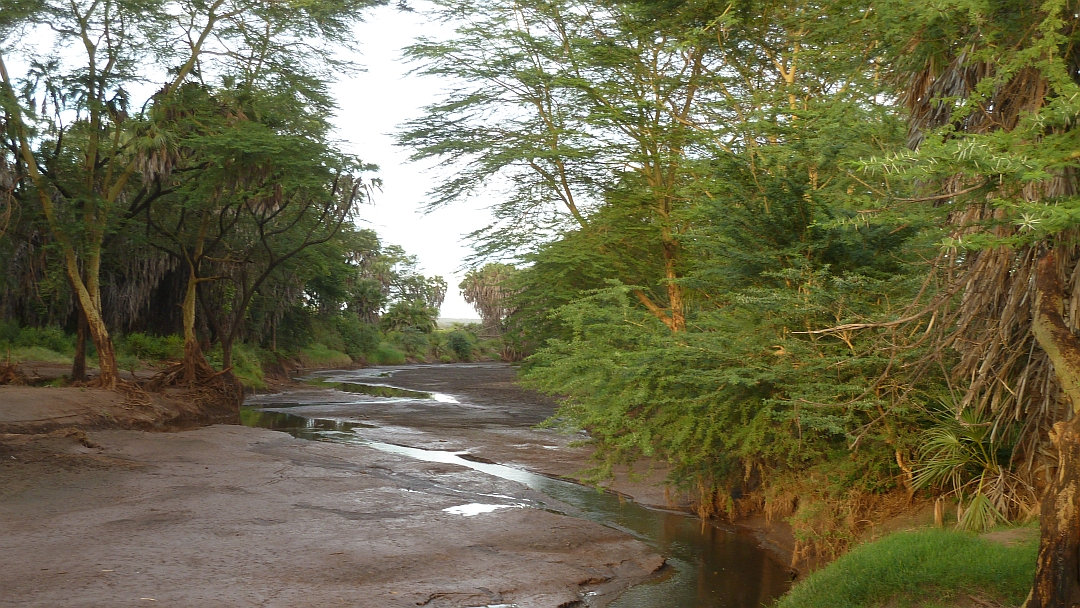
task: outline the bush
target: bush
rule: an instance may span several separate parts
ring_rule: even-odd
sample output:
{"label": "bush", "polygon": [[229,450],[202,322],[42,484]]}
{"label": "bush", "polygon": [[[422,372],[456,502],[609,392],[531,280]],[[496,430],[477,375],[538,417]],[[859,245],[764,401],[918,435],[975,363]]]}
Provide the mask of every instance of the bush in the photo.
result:
{"label": "bush", "polygon": [[310,367],[333,367],[346,366],[350,365],[353,361],[349,355],[338,350],[332,349],[321,343],[315,343],[310,346],[300,350],[300,357],[305,366]]}
{"label": "bush", "polygon": [[473,345],[469,334],[465,330],[456,329],[450,332],[447,338],[447,342],[450,349],[460,361],[467,361],[471,360],[473,352]]}
{"label": "bush", "polygon": [[425,358],[430,345],[427,335],[419,329],[412,327],[407,327],[400,332],[400,341],[405,353],[409,356],[416,358]]}
{"label": "bush", "polygon": [[[246,389],[264,388],[262,361],[270,355],[256,346],[238,342],[233,345],[232,358],[232,373]],[[222,366],[222,353],[220,343],[209,352],[204,354],[211,365],[220,370]]]}
{"label": "bush", "polygon": [[175,361],[183,359],[183,338],[179,335],[157,336],[141,333],[133,333],[125,336],[119,341],[118,350],[121,355],[131,355],[143,360],[156,361]]}
{"label": "bush", "polygon": [[42,328],[26,327],[18,330],[17,336],[12,342],[12,346],[31,347],[41,347],[61,354],[74,355],[75,345],[74,336],[66,335],[59,327],[48,327]]}
{"label": "bush", "polygon": [[455,360],[452,356],[448,355],[443,355],[439,357],[440,362],[445,364],[446,363],[451,363]]}
{"label": "bush", "polygon": [[5,361],[9,358],[15,363],[27,361],[33,361],[57,364],[69,365],[73,363],[73,356],[59,353],[52,350],[41,347],[10,347],[4,343],[0,343],[0,363]]}
{"label": "bush", "polygon": [[20,328],[18,324],[13,321],[6,321],[0,320],[0,343],[14,344],[18,338],[20,333]]}
{"label": "bush", "polygon": [[376,364],[381,365],[399,365],[406,362],[405,354],[388,344],[383,343],[379,346],[371,356],[371,361]]}
{"label": "bush", "polygon": [[117,366],[122,370],[130,371],[133,375],[140,368],[140,360],[137,356],[130,354],[118,355],[116,360]]}
{"label": "bush", "polygon": [[336,331],[341,337],[344,352],[350,356],[354,361],[359,361],[375,351],[379,345],[379,335],[378,330],[375,326],[363,322],[354,315],[335,317],[333,324]]}

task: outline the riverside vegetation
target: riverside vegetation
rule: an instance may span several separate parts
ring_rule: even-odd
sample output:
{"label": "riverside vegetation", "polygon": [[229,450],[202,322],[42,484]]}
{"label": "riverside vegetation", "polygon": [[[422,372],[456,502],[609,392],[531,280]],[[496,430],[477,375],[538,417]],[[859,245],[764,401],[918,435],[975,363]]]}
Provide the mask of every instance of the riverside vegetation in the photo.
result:
{"label": "riverside vegetation", "polygon": [[[476,265],[459,287],[484,319],[479,329],[439,332],[433,322],[448,285],[417,273],[414,259],[351,223],[378,184],[374,167],[339,151],[329,138],[327,82],[344,66],[334,57],[369,0],[60,3],[17,0],[0,17],[4,147],[0,153],[1,339],[22,357],[69,332],[76,379],[86,356],[96,356],[101,386],[115,386],[121,365],[147,344],[168,344],[176,363],[158,384],[202,382],[298,356],[328,363],[468,359],[476,349],[522,362],[524,382],[564,399],[554,424],[587,429],[597,448],[596,479],[643,457],[670,464],[670,484],[691,493],[702,517],[761,514],[793,525],[797,559],[841,557],[873,523],[925,499],[960,532],[929,532],[854,551],[785,599],[798,606],[813,588],[851,606],[912,599],[913,586],[842,590],[844,577],[872,577],[883,555],[934,556],[950,545],[971,569],[933,581],[906,569],[927,588],[988,586],[1000,601],[1036,608],[1080,603],[1080,416],[1080,313],[1076,117],[1080,115],[1080,6],[1073,0],[607,1],[533,0],[432,0],[421,7],[455,26],[446,39],[420,38],[405,51],[419,71],[457,84],[398,134],[417,159],[437,159],[453,170],[431,191],[433,208],[498,188],[493,224],[472,234]],[[987,550],[970,534],[1039,517],[1041,546],[1005,551],[1013,578],[976,566]],[[58,43],[76,41],[82,62],[33,47],[45,22]],[[149,58],[168,68],[157,93],[134,97]]]}

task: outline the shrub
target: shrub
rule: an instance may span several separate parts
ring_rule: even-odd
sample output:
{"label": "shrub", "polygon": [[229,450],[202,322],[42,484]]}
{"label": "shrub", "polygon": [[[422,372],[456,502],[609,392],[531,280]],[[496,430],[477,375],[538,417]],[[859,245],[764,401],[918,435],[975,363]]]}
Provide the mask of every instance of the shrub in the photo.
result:
{"label": "shrub", "polygon": [[0,343],[14,344],[18,338],[20,333],[20,328],[18,324],[13,321],[6,321],[0,320]]}
{"label": "shrub", "polygon": [[118,356],[116,361],[119,368],[130,372],[133,374],[140,368],[140,358],[131,354],[123,354]]}
{"label": "shrub", "polygon": [[467,361],[471,360],[473,352],[473,345],[469,335],[465,330],[455,329],[448,334],[447,342],[450,349],[460,361]]}
{"label": "shrub", "polygon": [[[245,388],[251,389],[264,388],[262,363],[265,351],[249,344],[237,342],[233,345],[232,360],[232,372]],[[209,352],[204,354],[211,365],[220,370],[222,366],[222,353],[220,343]]]}
{"label": "shrub", "polygon": [[300,356],[305,366],[312,367],[328,367],[347,366],[351,364],[353,360],[349,355],[338,350],[332,349],[321,343],[315,343],[310,346],[300,350]]}
{"label": "shrub", "polygon": [[359,360],[374,352],[379,347],[379,337],[378,330],[375,326],[363,322],[353,315],[335,317],[333,324],[335,329],[341,337],[345,352],[355,361]]}
{"label": "shrub", "polygon": [[451,355],[445,354],[441,356],[440,355],[439,359],[441,363],[451,363],[455,360],[454,359]]}
{"label": "shrub", "polygon": [[12,346],[31,347],[41,347],[61,354],[72,355],[75,349],[73,336],[68,336],[59,327],[47,327],[43,328],[25,327],[18,331],[17,337],[12,342]]}
{"label": "shrub", "polygon": [[407,355],[416,358],[424,358],[428,351],[430,344],[427,335],[418,329],[413,327],[406,327],[401,332],[401,344]]}
{"label": "shrub", "polygon": [[383,343],[379,346],[371,356],[371,361],[376,364],[381,365],[399,365],[406,362],[405,354],[388,344]]}
{"label": "shrub", "polygon": [[131,355],[143,360],[156,361],[175,361],[183,358],[183,338],[179,335],[157,336],[141,333],[132,333],[123,337],[118,345],[118,351],[123,355]]}

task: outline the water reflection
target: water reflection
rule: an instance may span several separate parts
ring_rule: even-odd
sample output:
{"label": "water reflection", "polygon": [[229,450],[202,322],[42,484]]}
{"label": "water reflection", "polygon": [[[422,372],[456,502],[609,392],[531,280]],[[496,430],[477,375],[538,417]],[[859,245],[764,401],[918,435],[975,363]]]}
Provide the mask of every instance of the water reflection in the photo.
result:
{"label": "water reflection", "polygon": [[425,392],[415,391],[384,385],[329,380],[322,378],[307,379],[308,384],[325,388],[332,388],[343,392],[368,395],[376,397],[389,398],[432,399],[434,394]]}
{"label": "water reflection", "polygon": [[[770,603],[789,588],[790,572],[758,546],[752,538],[681,513],[650,509],[616,495],[565,481],[535,474],[525,470],[469,457],[467,453],[413,448],[367,440],[355,434],[352,429],[372,427],[357,422],[305,417],[244,407],[241,412],[241,422],[246,425],[285,431],[301,438],[357,444],[425,461],[460,465],[501,478],[518,482],[572,507],[574,515],[626,532],[650,544],[668,559],[670,574],[632,588],[609,605],[614,608],[756,608]],[[551,505],[536,505],[558,511]]]}
{"label": "water reflection", "polygon": [[346,433],[351,434],[354,428],[376,428],[372,425],[356,422],[322,418],[309,418],[287,413],[261,410],[244,406],[240,412],[240,423],[245,426],[263,428],[287,432],[298,438],[313,440],[328,440],[327,432]]}

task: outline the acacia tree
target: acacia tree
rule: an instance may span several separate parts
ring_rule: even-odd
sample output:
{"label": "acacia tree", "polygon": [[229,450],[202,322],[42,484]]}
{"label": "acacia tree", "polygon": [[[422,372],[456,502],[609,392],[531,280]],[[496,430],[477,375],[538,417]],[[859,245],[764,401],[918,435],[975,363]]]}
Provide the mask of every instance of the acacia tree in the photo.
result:
{"label": "acacia tree", "polygon": [[[119,221],[161,194],[155,180],[139,180],[136,174],[157,168],[173,153],[166,136],[132,114],[132,86],[148,76],[146,65],[165,65],[170,71],[159,95],[169,96],[190,79],[205,79],[230,72],[249,86],[292,85],[318,91],[320,70],[341,65],[324,43],[347,44],[348,25],[359,16],[359,11],[379,0],[330,0],[314,3],[293,3],[270,0],[192,0],[178,3],[153,0],[89,0],[80,2],[20,2],[2,18],[5,41],[0,50],[0,100],[5,114],[6,162],[16,163],[15,175],[26,182],[25,190],[39,204],[63,259],[65,270],[99,355],[101,386],[114,387],[118,376],[114,348],[102,312],[101,271],[103,243]],[[23,58],[29,68],[23,75],[9,73],[9,57]],[[79,48],[81,57],[59,54],[58,48]],[[43,39],[53,50],[34,47]]]}
{"label": "acacia tree", "polygon": [[683,185],[694,147],[702,142],[693,124],[702,122],[698,97],[708,94],[714,34],[700,32],[719,11],[720,3],[703,2],[688,8],[634,2],[595,4],[560,2],[439,2],[446,16],[462,23],[455,38],[445,41],[423,40],[406,51],[409,57],[423,63],[422,73],[449,76],[467,83],[406,128],[399,141],[415,148],[414,158],[436,157],[455,167],[454,176],[434,189],[433,207],[471,194],[497,177],[511,184],[509,197],[493,209],[497,224],[476,234],[481,255],[518,249],[542,235],[568,228],[591,230],[591,213],[605,197],[624,196],[612,185],[629,182],[640,184],[631,198],[656,237],[648,262],[657,270],[653,283],[634,291],[640,302],[674,332],[685,330],[686,301],[681,279],[686,261],[681,239],[685,229]]}

